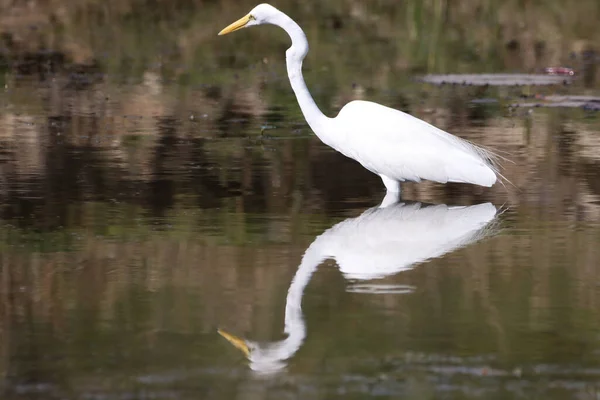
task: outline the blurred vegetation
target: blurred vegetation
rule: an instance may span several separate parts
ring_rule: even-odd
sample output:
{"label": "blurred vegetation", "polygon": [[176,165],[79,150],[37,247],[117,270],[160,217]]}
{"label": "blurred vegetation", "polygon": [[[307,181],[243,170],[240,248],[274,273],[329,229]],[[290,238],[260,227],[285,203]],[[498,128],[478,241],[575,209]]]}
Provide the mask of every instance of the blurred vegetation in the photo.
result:
{"label": "blurred vegetation", "polygon": [[[562,1],[542,0],[472,0],[466,1],[438,0],[374,1],[367,4],[357,0],[332,0],[321,2],[303,2],[282,0],[275,5],[297,20],[307,33],[311,46],[309,69],[313,73],[326,68],[329,78],[346,77],[349,69],[359,70],[361,79],[371,76],[382,84],[388,83],[403,71],[470,72],[509,70],[532,71],[547,65],[580,63],[586,51],[593,51],[600,38],[597,22],[600,17],[600,6],[596,0],[582,0],[568,7]],[[257,60],[282,60],[287,38],[271,29],[258,29],[219,39],[215,34],[224,26],[250,10],[255,4],[249,1],[165,0],[26,0],[3,0],[0,6],[1,52],[8,61],[24,61],[36,55],[75,65],[100,67],[104,72],[140,76],[148,69],[160,70],[165,76],[201,82],[214,82],[223,68],[243,68],[255,64]],[[384,65],[372,60],[385,60]]]}

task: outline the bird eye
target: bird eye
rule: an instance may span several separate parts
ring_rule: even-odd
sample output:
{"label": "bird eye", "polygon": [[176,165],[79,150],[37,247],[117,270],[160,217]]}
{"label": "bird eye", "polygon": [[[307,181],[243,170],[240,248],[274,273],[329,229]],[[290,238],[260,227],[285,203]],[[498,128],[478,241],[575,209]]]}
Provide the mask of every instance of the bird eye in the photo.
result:
{"label": "bird eye", "polygon": [[256,19],[253,15],[249,15],[249,20],[256,20]]}

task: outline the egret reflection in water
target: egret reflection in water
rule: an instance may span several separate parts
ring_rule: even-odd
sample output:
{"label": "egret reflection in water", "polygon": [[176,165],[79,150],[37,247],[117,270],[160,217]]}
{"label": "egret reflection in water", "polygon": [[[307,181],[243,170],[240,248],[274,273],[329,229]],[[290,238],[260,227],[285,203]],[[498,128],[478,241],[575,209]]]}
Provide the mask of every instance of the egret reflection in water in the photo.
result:
{"label": "egret reflection in water", "polygon": [[410,287],[361,283],[392,275],[412,268],[417,264],[442,255],[472,243],[492,233],[497,210],[490,202],[472,206],[423,205],[419,203],[398,203],[369,209],[356,218],[349,218],[335,225],[316,238],[304,253],[301,263],[292,281],[287,294],[285,312],[285,340],[267,343],[259,343],[237,337],[219,329],[220,334],[244,353],[249,360],[251,370],[261,373],[274,373],[285,368],[287,360],[297,352],[306,337],[306,327],[301,308],[303,292],[317,267],[326,259],[334,259],[345,278],[351,281],[349,291],[375,293],[410,293]]}

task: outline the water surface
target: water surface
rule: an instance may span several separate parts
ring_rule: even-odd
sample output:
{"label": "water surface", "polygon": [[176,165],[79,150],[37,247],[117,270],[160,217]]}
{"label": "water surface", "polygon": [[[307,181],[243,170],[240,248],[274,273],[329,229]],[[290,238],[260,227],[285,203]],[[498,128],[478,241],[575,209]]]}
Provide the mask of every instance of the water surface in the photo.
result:
{"label": "water surface", "polygon": [[[286,81],[282,59],[242,58],[221,71],[178,80],[149,67],[136,77],[101,72],[5,73],[0,115],[0,378],[3,399],[126,399],[437,398],[460,399],[493,398],[596,399],[600,390],[600,210],[598,112],[580,107],[515,109],[505,106],[552,94],[597,96],[595,79],[577,80],[572,86],[510,88],[438,87],[413,81],[414,73],[375,84],[379,76],[360,63],[347,65],[347,76],[323,67],[329,61],[316,59],[306,76],[319,105],[330,116],[352,98],[366,98],[402,109],[460,136],[491,148],[507,158],[502,170],[508,181],[489,189],[465,185],[405,184],[402,203],[379,209],[384,194],[381,180],[319,142],[305,124]],[[348,76],[367,77],[365,87],[350,81]],[[390,60],[379,54],[380,66]]]}

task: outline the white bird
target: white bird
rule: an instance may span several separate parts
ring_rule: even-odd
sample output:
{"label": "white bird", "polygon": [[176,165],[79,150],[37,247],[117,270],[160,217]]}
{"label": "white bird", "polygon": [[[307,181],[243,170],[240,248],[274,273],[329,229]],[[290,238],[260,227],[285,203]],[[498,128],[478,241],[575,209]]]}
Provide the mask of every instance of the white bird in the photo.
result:
{"label": "white bird", "polygon": [[[240,338],[221,330],[220,334],[236,347],[243,351],[250,362],[250,368],[257,373],[274,373],[283,369],[286,365],[285,361],[292,357],[302,345],[306,335],[306,327],[301,308],[303,292],[318,266],[326,259],[334,259],[345,278],[354,282],[383,278],[412,268],[417,264],[434,257],[438,257],[479,240],[495,232],[491,223],[495,218],[497,209],[490,203],[466,207],[451,207],[444,205],[434,205],[423,207],[419,203],[413,204],[397,203],[386,207],[376,207],[368,210],[356,218],[349,218],[335,225],[316,238],[304,253],[301,263],[292,281],[287,294],[285,312],[285,332],[288,336],[285,340],[263,344]],[[355,292],[386,293],[404,293],[413,291],[405,286],[393,286],[374,283],[369,285],[355,285],[348,290]]]}
{"label": "white bird", "polygon": [[306,121],[322,142],[361,164],[367,169],[380,176],[388,192],[398,195],[400,191],[400,182],[428,180],[442,183],[453,182],[469,183],[489,187],[496,182],[497,167],[496,160],[498,156],[467,141],[450,134],[406,113],[370,101],[353,101],[344,106],[335,118],[329,118],[322,113],[309,93],[302,74],[302,63],[309,49],[305,34],[298,24],[285,14],[269,4],[260,4],[243,17],[222,30],[220,36],[252,25],[271,24],[283,28],[291,38],[292,45],[286,52],[286,64],[290,82]]}

